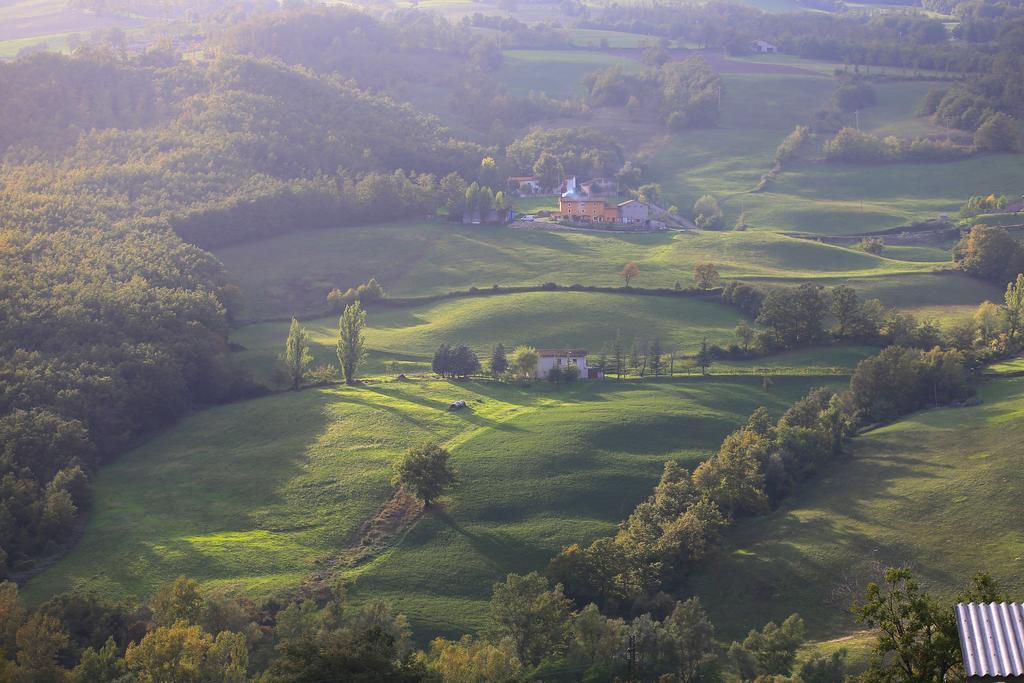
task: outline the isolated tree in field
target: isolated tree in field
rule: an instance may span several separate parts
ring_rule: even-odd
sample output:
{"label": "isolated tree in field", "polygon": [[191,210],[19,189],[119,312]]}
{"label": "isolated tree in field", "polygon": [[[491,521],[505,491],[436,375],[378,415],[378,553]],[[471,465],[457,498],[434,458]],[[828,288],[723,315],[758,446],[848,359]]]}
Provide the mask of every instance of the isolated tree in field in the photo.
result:
{"label": "isolated tree in field", "polygon": [[707,339],[704,338],[697,356],[695,360],[697,365],[701,368],[702,375],[707,375],[707,369],[712,365],[713,359],[707,344]]}
{"label": "isolated tree in field", "polygon": [[694,268],[694,279],[700,289],[706,291],[715,286],[720,278],[719,273],[713,263],[697,263]]}
{"label": "isolated tree in field", "polygon": [[518,346],[513,351],[510,360],[511,365],[517,370],[520,377],[524,378],[528,378],[534,375],[539,360],[539,356],[535,348],[527,346]]}
{"label": "isolated tree in field", "polygon": [[639,267],[636,262],[630,261],[623,268],[619,275],[624,282],[624,285],[627,289],[630,285],[631,280],[639,275],[640,271]]}
{"label": "isolated tree in field", "polygon": [[428,443],[408,449],[396,466],[391,482],[422,501],[427,508],[456,480],[456,472],[450,464],[450,455],[447,450],[435,443]]}
{"label": "isolated tree in field", "polygon": [[503,344],[499,343],[493,350],[490,362],[490,372],[492,377],[496,378],[504,374],[508,368],[508,361]]}
{"label": "isolated tree in field", "polygon": [[361,307],[360,302],[356,301],[346,307],[339,320],[339,333],[337,345],[337,354],[346,384],[351,385],[355,384],[359,367],[363,361],[366,353],[364,331],[366,319],[366,313]]}
{"label": "isolated tree in field", "polygon": [[754,338],[755,332],[746,321],[741,321],[734,330],[734,332],[741,345],[744,350],[748,350]]}
{"label": "isolated tree in field", "polygon": [[559,158],[549,152],[543,151],[539,156],[532,169],[534,175],[544,190],[552,190],[558,188],[561,183],[565,172],[562,163]]}
{"label": "isolated tree in field", "polygon": [[880,255],[884,249],[884,242],[881,238],[873,237],[867,237],[862,239],[858,246],[863,252],[875,255]]}
{"label": "isolated tree in field", "polygon": [[298,320],[293,317],[289,330],[283,359],[292,390],[297,390],[300,386],[306,370],[312,359],[306,331],[300,326]]}
{"label": "isolated tree in field", "polygon": [[1015,280],[1008,284],[1006,290],[1004,297],[1004,301],[1006,308],[1006,314],[1008,333],[1011,339],[1015,339],[1021,334],[1024,323],[1024,274],[1018,274]]}

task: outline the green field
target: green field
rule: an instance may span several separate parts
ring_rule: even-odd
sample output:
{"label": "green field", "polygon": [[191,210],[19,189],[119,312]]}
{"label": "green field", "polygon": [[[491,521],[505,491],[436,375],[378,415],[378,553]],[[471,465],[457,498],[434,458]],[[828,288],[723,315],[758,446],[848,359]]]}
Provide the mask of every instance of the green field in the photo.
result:
{"label": "green field", "polygon": [[543,92],[553,98],[573,98],[582,95],[582,79],[588,72],[612,66],[619,66],[626,70],[640,71],[642,65],[637,61],[606,52],[567,49],[563,50],[505,50],[502,64],[495,76],[498,81],[504,84],[512,95],[525,96],[531,91]]}
{"label": "green field", "polygon": [[[482,359],[488,359],[492,348],[501,341],[508,350],[521,343],[537,347],[585,347],[598,354],[602,347],[609,347],[619,331],[627,348],[636,339],[643,345],[660,338],[666,352],[674,348],[692,356],[704,338],[723,346],[735,341],[733,330],[743,317],[735,309],[713,300],[620,295],[578,292],[535,292],[497,296],[448,300],[407,309],[371,309],[367,317],[368,373],[381,373],[384,362],[398,360],[405,372],[427,370],[436,348],[442,343],[465,343],[475,350]],[[235,357],[259,377],[266,377],[287,335],[288,323],[266,323],[240,328],[231,339],[247,349]],[[337,315],[305,323],[316,362],[336,364]]]}
{"label": "green field", "polygon": [[[689,287],[695,263],[714,262],[723,277],[788,284],[813,279],[829,284],[856,280],[884,300],[901,298],[901,290],[920,281],[930,285],[918,288],[927,301],[968,304],[961,281],[969,281],[969,292],[992,289],[953,275],[938,276],[929,273],[941,265],[932,260],[917,262],[873,256],[857,250],[760,231],[715,233],[607,234],[425,223],[410,223],[304,232],[217,250],[217,254],[246,296],[245,319],[279,317],[324,309],[326,293],[333,287],[348,288],[375,276],[392,296],[421,296],[498,285],[535,285],[545,282],[606,286],[621,285],[618,275],[626,261],[637,261],[642,271],[634,284],[645,287],[673,287],[676,282]],[[992,297],[987,293],[973,303]]]}
{"label": "green field", "polygon": [[1020,477],[1020,444],[1024,434],[1024,378],[992,380],[979,392],[985,404],[971,408],[948,408],[924,411],[856,438],[850,456],[804,486],[804,490],[771,515],[741,523],[728,534],[724,548],[694,576],[691,589],[705,599],[723,636],[740,636],[750,622],[760,623],[798,610],[818,636],[847,632],[855,627],[841,601],[829,601],[829,593],[851,581],[860,588],[875,577],[873,565],[909,564],[930,589],[949,597],[977,571],[989,571],[1012,596],[1024,591],[1024,540],[1020,528],[1020,501],[1024,492]]}
{"label": "green field", "polygon": [[[581,382],[557,388],[541,382],[525,388],[487,382],[408,381],[369,385],[363,388],[325,388],[285,394],[202,411],[103,469],[96,480],[94,506],[84,538],[69,555],[25,588],[33,602],[72,586],[112,595],[148,595],[162,582],[186,573],[207,585],[243,590],[258,597],[293,588],[324,558],[346,547],[354,530],[390,496],[389,465],[405,447],[429,438],[450,446],[462,479],[440,512],[420,521],[396,547],[350,570],[354,598],[383,597],[408,614],[423,637],[481,627],[491,583],[508,572],[539,569],[565,544],[607,534],[651,490],[667,457],[695,464],[759,404],[777,413],[821,379],[777,378],[768,394],[756,378],[698,378],[668,382]],[[451,414],[445,407],[453,398],[466,398],[471,409]]]}
{"label": "green field", "polygon": [[[710,193],[725,201],[727,224],[733,224],[743,210],[750,224],[757,229],[799,231],[817,234],[849,234],[894,227],[942,213],[954,214],[969,195],[996,192],[1016,196],[1024,182],[1024,165],[1017,154],[980,155],[963,161],[930,164],[898,163],[875,165],[821,163],[820,140],[810,143],[805,150],[806,159],[792,164],[765,192],[745,195],[772,166],[775,147],[795,125],[807,122],[809,114],[825,106],[837,83],[832,78],[791,75],[723,73],[722,120],[718,129],[680,132],[651,161],[651,176],[663,186],[665,202],[689,208],[700,195]],[[860,127],[878,134],[905,137],[942,134],[943,130],[916,115],[916,108],[932,82],[895,82],[874,84],[879,103],[860,112]],[[848,114],[846,124],[854,126],[854,115]]]}

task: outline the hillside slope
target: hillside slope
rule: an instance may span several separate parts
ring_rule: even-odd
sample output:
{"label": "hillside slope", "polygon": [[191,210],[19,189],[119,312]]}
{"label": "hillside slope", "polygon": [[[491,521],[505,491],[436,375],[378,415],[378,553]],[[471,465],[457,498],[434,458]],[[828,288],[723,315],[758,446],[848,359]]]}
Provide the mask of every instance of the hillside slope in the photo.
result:
{"label": "hillside slope", "polygon": [[1024,590],[1024,530],[1021,525],[1020,502],[1024,496],[1020,470],[1024,460],[1024,377],[989,381],[979,392],[985,403],[977,407],[927,410],[854,439],[851,456],[808,486],[772,515],[741,523],[729,535],[724,549],[692,580],[692,589],[703,598],[724,635],[736,637],[752,625],[799,611],[813,632],[839,634],[855,628],[846,608],[869,580],[875,580],[878,566],[909,564],[931,590],[947,595],[961,588],[975,571],[990,572],[1010,595],[1019,598]]}

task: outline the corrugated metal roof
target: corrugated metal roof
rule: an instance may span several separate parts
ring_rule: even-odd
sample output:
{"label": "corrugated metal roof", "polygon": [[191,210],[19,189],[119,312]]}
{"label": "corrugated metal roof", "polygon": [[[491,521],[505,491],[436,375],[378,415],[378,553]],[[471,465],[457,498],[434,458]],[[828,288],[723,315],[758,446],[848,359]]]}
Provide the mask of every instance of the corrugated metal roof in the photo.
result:
{"label": "corrugated metal roof", "polygon": [[956,605],[956,617],[965,671],[968,677],[1024,677],[1024,607],[1019,603],[1005,603],[961,603]]}

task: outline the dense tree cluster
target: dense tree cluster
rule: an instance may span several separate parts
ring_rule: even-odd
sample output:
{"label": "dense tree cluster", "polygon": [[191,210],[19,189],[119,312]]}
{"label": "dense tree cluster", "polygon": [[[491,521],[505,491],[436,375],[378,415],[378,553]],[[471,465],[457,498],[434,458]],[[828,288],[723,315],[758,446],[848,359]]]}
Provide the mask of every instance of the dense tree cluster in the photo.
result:
{"label": "dense tree cluster", "polygon": [[953,251],[954,259],[962,270],[976,277],[1002,284],[1015,279],[1018,274],[1024,272],[1024,247],[1004,229],[1000,227],[988,227],[979,225],[974,227],[958,242]]}
{"label": "dense tree cluster", "polygon": [[646,107],[658,112],[659,119],[671,129],[713,126],[718,117],[718,99],[722,88],[721,79],[700,56],[678,61],[669,61],[638,74],[625,71],[619,67],[611,67],[590,73],[583,79],[590,102],[597,106],[617,106]]}
{"label": "dense tree cluster", "polygon": [[446,343],[442,343],[434,354],[432,365],[433,372],[442,377],[453,378],[464,378],[480,372],[481,366],[479,359],[475,352],[465,345],[452,346]]}
{"label": "dense tree cluster", "polygon": [[890,345],[877,355],[860,362],[851,378],[850,387],[853,403],[862,419],[873,422],[888,421],[928,405],[938,406],[969,397],[973,392],[966,381],[963,352],[955,349],[944,351],[938,347],[926,351]]}
{"label": "dense tree cluster", "polygon": [[584,127],[576,128],[546,129],[536,128],[507,146],[506,153],[510,165],[520,173],[528,174],[535,172],[535,166],[545,153],[558,165],[553,177],[560,175],[597,176],[612,176],[622,167],[624,159],[623,150],[613,138],[595,130]]}
{"label": "dense tree cluster", "polygon": [[922,162],[932,162],[951,161],[968,157],[976,151],[972,147],[959,144],[947,139],[934,139],[920,136],[911,140],[901,139],[894,136],[883,137],[851,128],[845,127],[824,144],[825,157],[829,160],[859,163],[879,163],[899,161]]}
{"label": "dense tree cluster", "polygon": [[478,146],[453,140],[435,119],[330,78],[318,78],[304,70],[249,58],[225,57],[204,73],[201,93],[179,100],[175,119],[145,131],[109,129],[84,135],[60,163],[36,161],[6,167],[0,207],[0,221],[37,224],[41,229],[75,228],[122,223],[143,215],[147,226],[169,225],[187,241],[202,246],[219,245],[294,230],[379,220],[429,212],[436,207],[438,176],[456,171],[468,176],[475,173],[483,154]]}
{"label": "dense tree cluster", "polygon": [[126,228],[119,231],[77,230],[43,232],[0,230],[0,317],[4,322],[0,342],[0,510],[0,574],[31,568],[31,557],[57,548],[52,544],[67,537],[80,510],[88,503],[86,480],[100,463],[127,445],[134,436],[164,424],[193,404],[215,401],[246,391],[225,361],[227,318],[235,299],[219,264],[210,255],[184,244],[169,232]]}

